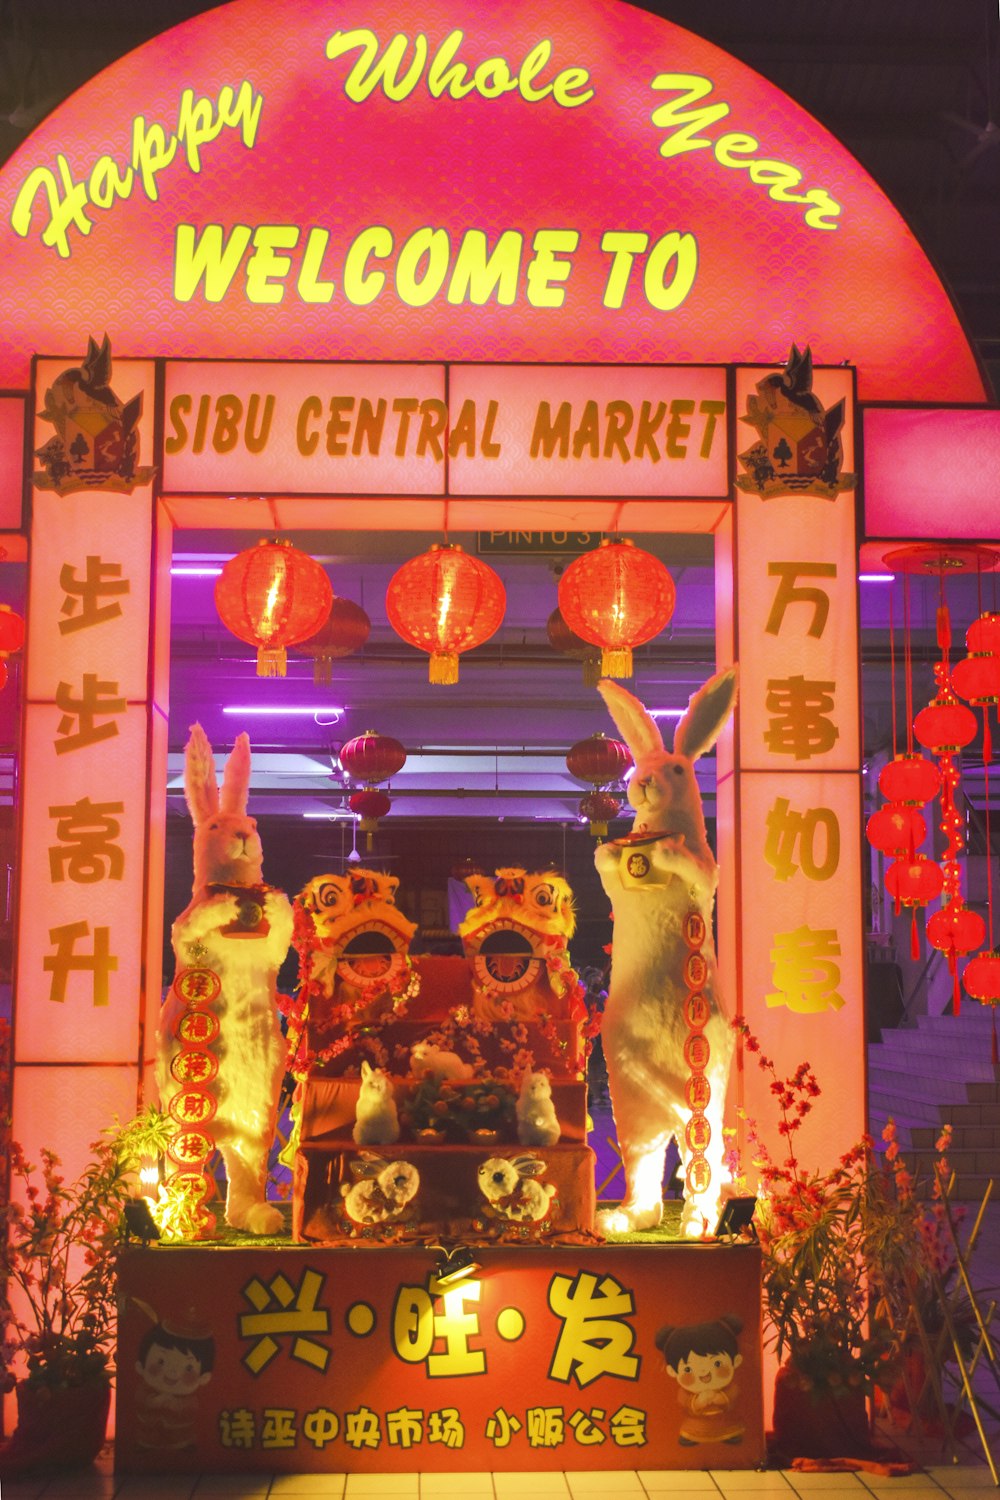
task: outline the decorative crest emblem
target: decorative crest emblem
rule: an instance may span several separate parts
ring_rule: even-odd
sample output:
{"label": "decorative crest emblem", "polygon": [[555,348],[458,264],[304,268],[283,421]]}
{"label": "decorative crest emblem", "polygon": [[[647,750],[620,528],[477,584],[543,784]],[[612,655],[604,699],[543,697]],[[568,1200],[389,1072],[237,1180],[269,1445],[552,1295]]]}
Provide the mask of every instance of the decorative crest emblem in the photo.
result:
{"label": "decorative crest emblem", "polygon": [[809,494],[833,500],[839,492],[855,488],[856,474],[840,472],[843,456],[840,435],[846,413],[843,399],[827,410],[812,391],[813,375],[811,349],[800,352],[794,344],[784,370],[766,376],[756,384],[756,395],[748,396],[746,413],[740,420],[756,429],[760,439],[738,457],[747,473],[736,477],[737,487],[766,499],[785,494]]}
{"label": "decorative crest emblem", "polygon": [[139,448],[138,422],[142,411],[142,392],[123,403],[111,389],[111,347],[106,334],[100,348],[90,336],[86,358],[79,367],[72,367],[60,373],[45,393],[45,403],[38,415],[55,426],[55,434],[35,454],[43,467],[32,475],[37,489],[52,490],[62,495],[89,489],[101,489],[131,494],[136,487],[150,483],[156,468],[138,466]]}

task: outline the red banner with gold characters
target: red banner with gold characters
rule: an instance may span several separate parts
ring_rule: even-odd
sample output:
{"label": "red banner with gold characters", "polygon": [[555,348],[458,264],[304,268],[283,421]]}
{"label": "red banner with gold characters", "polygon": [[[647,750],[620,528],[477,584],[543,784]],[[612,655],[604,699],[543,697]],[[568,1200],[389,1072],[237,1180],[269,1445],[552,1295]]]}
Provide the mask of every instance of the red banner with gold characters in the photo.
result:
{"label": "red banner with gold characters", "polygon": [[[852,371],[813,368],[808,353],[794,349],[784,370],[737,369],[735,402],[740,434],[736,488],[736,628],[741,684],[736,768],[739,805],[737,843],[742,1013],[783,1077],[808,1059],[835,1108],[822,1112],[822,1134],[806,1118],[796,1146],[803,1161],[817,1164],[853,1146],[865,1127],[857,569]],[[744,1077],[744,1104],[768,1141],[777,1137],[769,1077],[748,1063]]]}
{"label": "red banner with gold characters", "polygon": [[573,1246],[476,1250],[480,1262],[464,1280],[442,1287],[434,1250],[371,1249],[364,1252],[364,1275],[355,1249],[138,1249],[125,1254],[120,1283],[116,1459],[120,1471],[367,1472],[490,1470],[753,1468],[764,1459],[758,1248],[744,1246]]}

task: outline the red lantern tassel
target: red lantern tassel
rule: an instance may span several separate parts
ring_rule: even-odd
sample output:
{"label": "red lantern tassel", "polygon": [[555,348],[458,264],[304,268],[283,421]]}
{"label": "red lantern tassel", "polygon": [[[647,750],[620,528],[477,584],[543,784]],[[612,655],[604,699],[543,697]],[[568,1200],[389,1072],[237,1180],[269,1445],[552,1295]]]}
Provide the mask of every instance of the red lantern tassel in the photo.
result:
{"label": "red lantern tassel", "polygon": [[936,619],[937,631],[937,643],[943,654],[948,655],[952,642],[950,614],[947,604],[943,603],[938,606]]}
{"label": "red lantern tassel", "polygon": [[287,672],[287,654],[284,646],[262,646],[258,647],[257,658],[257,675],[264,677],[285,677]]}
{"label": "red lantern tassel", "polygon": [[948,963],[951,973],[953,981],[953,1013],[956,1017],[960,1014],[961,1002],[961,991],[955,953],[953,952],[948,955]]}
{"label": "red lantern tassel", "polygon": [[992,740],[988,706],[984,705],[983,712],[983,760],[984,764],[988,764],[992,758]]}
{"label": "red lantern tassel", "polygon": [[910,946],[911,958],[917,962],[920,958],[920,952],[919,933],[915,908],[911,915],[911,923]]}

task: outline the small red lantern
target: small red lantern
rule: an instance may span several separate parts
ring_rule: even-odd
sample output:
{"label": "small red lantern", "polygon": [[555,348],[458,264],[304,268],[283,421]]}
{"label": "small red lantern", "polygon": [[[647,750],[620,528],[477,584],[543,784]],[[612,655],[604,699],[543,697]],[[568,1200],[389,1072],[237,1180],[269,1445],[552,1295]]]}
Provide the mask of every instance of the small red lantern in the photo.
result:
{"label": "small red lantern", "polygon": [[1000,1001],[1000,951],[989,949],[976,955],[967,964],[962,977],[963,986],[971,997],[992,1007],[993,1028],[992,1032],[991,1059],[995,1068],[999,1061],[996,1025],[996,1008]]}
{"label": "small red lantern", "polygon": [[957,968],[957,958],[973,951],[984,941],[986,932],[985,923],[978,914],[968,909],[960,899],[955,899],[928,918],[926,926],[927,937],[932,947],[943,953],[946,958],[953,983],[953,1008],[955,1016],[960,1013],[961,997]]}
{"label": "small red lantern", "polygon": [[215,585],[215,603],[222,623],[238,638],[257,647],[257,675],[283,677],[286,673],[286,647],[306,640],[315,633],[329,614],[334,592],[322,565],[287,541],[262,541],[226,562]]}
{"label": "small red lantern", "polygon": [[579,804],[579,811],[581,818],[587,818],[589,825],[589,832],[596,837],[602,838],[607,836],[609,821],[618,815],[621,809],[620,799],[609,791],[598,789],[584,795]]}
{"label": "small red lantern", "polygon": [[866,825],[865,833],[870,844],[881,853],[897,857],[912,855],[926,838],[926,824],[918,809],[904,804],[888,804],[871,815]]}
{"label": "small red lantern", "polygon": [[375,783],[389,779],[403,768],[407,757],[405,747],[393,737],[380,735],[375,729],[368,731],[345,744],[339,754],[340,766],[350,778],[364,783],[363,787],[352,793],[348,800],[349,809],[359,818],[359,827],[366,833],[368,850],[372,849],[372,837],[379,819],[386,816],[392,807],[388,793],[376,787]]}
{"label": "small red lantern", "polygon": [[566,755],[566,765],[571,775],[577,780],[592,783],[598,787],[620,780],[631,767],[633,763],[631,754],[624,743],[600,733],[595,734],[574,744]]}
{"label": "small red lantern", "polygon": [[362,607],[350,600],[336,596],[332,602],[328,618],[319,631],[301,643],[298,649],[301,653],[312,657],[314,662],[314,680],[315,684],[330,683],[332,679],[332,660],[348,656],[361,649],[368,639],[371,629],[370,618]]}
{"label": "small red lantern", "polygon": [[966,634],[966,644],[968,652],[973,653],[991,654],[1000,656],[1000,614],[992,612],[985,612],[969,625]]}
{"label": "small red lantern", "polygon": [[885,881],[888,891],[901,906],[911,908],[925,906],[941,894],[943,886],[943,874],[937,863],[918,851],[912,858],[907,857],[895,860],[886,870]]}
{"label": "small red lantern", "polygon": [[0,603],[0,660],[23,648],[25,634],[25,624],[23,618],[8,605]]}
{"label": "small red lantern", "polygon": [[913,731],[920,743],[937,755],[951,754],[969,744],[975,736],[977,729],[976,717],[971,710],[955,700],[951,693],[934,698],[914,719]]}
{"label": "small red lantern", "polygon": [[636,547],[629,539],[603,540],[597,549],[583,554],[568,566],[559,583],[558,602],[564,621],[578,637],[602,648],[602,671],[605,676],[620,678],[632,675],[632,649],[662,632],[673,612],[676,596],[675,586],[666,566],[655,557]]}
{"label": "small red lantern", "polygon": [[991,652],[972,653],[954,664],[951,670],[951,683],[957,695],[976,706],[993,705],[1000,701],[1000,658]]}
{"label": "small red lantern", "polygon": [[939,865],[920,852],[910,857],[896,859],[885,871],[885,884],[889,894],[894,898],[897,913],[902,906],[911,910],[911,957],[916,961],[920,956],[916,909],[924,907],[941,894],[944,884],[944,875]]}
{"label": "small red lantern", "polygon": [[914,752],[896,756],[882,768],[878,778],[879,789],[889,802],[921,807],[937,794],[940,784],[940,770],[931,762]]}
{"label": "small red lantern", "polygon": [[371,729],[345,744],[339,753],[340,766],[351,779],[369,786],[389,779],[403,768],[407,757],[405,747],[395,738],[382,735]]}
{"label": "small red lantern", "polygon": [[349,809],[358,817],[361,830],[366,833],[368,851],[372,849],[374,831],[377,827],[379,819],[386,816],[391,809],[391,800],[388,794],[379,788],[367,787],[352,793],[348,800]]}
{"label": "small red lantern", "polygon": [[501,625],[506,607],[505,587],[496,572],[480,560],[464,552],[458,544],[435,544],[426,552],[402,565],[390,581],[385,599],[390,626],[404,641],[430,654],[429,681],[440,685],[458,682],[459,654],[486,642]]}
{"label": "small red lantern", "polygon": [[588,687],[595,687],[601,676],[601,652],[600,648],[584,640],[573,632],[566,623],[558,607],[550,614],[547,624],[547,633],[550,644],[559,653],[581,661],[583,684]]}

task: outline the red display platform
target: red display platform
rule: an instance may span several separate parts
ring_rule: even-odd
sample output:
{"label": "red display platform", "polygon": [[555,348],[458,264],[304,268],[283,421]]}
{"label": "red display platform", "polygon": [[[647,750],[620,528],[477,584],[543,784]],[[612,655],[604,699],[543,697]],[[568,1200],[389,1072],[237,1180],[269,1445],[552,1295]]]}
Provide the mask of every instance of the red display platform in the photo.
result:
{"label": "red display platform", "polygon": [[442,1291],[435,1278],[440,1254],[428,1247],[151,1247],[127,1251],[121,1266],[116,1463],[122,1472],[357,1472],[499,1470],[753,1468],[764,1459],[759,1250],[753,1245],[594,1246],[476,1247],[479,1267],[470,1278]]}

